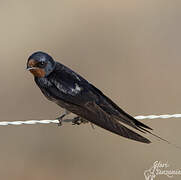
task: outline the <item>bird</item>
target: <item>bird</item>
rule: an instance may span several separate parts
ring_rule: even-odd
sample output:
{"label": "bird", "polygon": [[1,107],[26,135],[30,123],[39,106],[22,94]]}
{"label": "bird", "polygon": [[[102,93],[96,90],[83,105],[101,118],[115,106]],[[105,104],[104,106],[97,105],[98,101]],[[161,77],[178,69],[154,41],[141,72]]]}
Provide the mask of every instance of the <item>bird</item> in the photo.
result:
{"label": "bird", "polygon": [[77,116],[71,121],[75,124],[79,124],[82,122],[89,122],[94,124],[102,128],[120,136],[136,141],[148,144],[152,142],[151,141],[133,130],[136,130],[141,133],[149,133],[165,141],[168,141],[156,135],[151,132],[153,129],[145,124],[137,120],[123,110],[100,90],[93,85],[80,75],[72,70],[68,67],[53,59],[51,55],[41,51],[37,51],[30,55],[27,61],[27,70],[33,74],[35,82],[41,91],[48,100],[52,101],[65,110],[65,112],[61,116],[57,118],[59,121],[59,125],[61,125],[63,120],[70,112]]}

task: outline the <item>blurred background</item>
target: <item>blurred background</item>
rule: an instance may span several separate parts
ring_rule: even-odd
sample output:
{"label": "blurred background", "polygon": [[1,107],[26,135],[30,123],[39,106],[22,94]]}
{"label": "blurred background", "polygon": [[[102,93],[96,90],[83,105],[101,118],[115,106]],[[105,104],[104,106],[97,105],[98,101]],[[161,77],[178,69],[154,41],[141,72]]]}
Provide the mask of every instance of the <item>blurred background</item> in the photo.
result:
{"label": "blurred background", "polygon": [[[1,85],[0,92],[0,121],[9,121],[35,119],[53,119],[62,113],[61,108],[45,99],[35,83],[31,74],[25,70],[28,56],[35,51],[41,50],[50,54],[57,60],[78,72],[115,101],[119,106],[132,115],[166,114],[181,113],[181,103],[180,98],[181,87],[180,82],[181,70],[181,38],[180,34],[181,30],[181,1],[159,0],[124,0],[120,1],[112,0],[76,0],[54,0],[50,1],[40,0],[23,1],[1,0],[0,5],[0,19],[1,23],[0,34],[0,51],[1,61],[0,81]],[[55,124],[43,125],[0,126],[0,179],[26,180],[61,180],[108,180],[112,179],[117,180],[144,179],[144,171],[150,168],[155,161],[169,162],[171,169],[181,169],[180,150],[173,147],[150,136],[145,136],[154,142],[150,145],[146,145],[117,136],[97,127],[94,131],[90,125],[73,126],[69,123],[60,128]],[[176,144],[181,145],[180,139],[181,135],[181,119],[165,119],[141,120],[153,128],[155,133]],[[159,176],[154,179],[167,180],[167,176]],[[171,179],[180,179],[180,176],[175,176]]]}

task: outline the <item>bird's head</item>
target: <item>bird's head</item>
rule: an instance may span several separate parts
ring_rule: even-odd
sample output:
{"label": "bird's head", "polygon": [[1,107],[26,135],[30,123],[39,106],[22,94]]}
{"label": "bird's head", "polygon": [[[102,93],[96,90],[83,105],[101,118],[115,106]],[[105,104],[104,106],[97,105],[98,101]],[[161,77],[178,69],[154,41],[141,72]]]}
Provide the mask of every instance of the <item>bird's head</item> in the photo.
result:
{"label": "bird's head", "polygon": [[36,77],[45,77],[49,75],[54,69],[56,63],[51,56],[46,53],[42,52],[38,51],[40,52],[36,52],[31,55],[28,59],[27,64],[27,70],[28,70]]}

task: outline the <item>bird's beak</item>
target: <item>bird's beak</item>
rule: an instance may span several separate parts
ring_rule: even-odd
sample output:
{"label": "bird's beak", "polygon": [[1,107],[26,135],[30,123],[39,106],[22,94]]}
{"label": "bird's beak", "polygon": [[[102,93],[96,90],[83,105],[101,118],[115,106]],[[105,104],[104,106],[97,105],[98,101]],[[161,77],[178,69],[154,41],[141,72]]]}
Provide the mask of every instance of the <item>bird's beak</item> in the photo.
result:
{"label": "bird's beak", "polygon": [[36,69],[37,69],[37,67],[27,67],[26,70],[31,71],[29,70]]}

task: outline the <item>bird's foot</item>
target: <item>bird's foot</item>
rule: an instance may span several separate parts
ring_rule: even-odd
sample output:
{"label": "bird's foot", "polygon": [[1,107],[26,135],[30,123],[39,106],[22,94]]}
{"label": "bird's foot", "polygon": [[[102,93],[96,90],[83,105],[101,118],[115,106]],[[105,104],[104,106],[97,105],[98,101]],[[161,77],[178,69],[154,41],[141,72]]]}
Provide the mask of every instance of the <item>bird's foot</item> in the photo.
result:
{"label": "bird's foot", "polygon": [[88,123],[90,121],[86,121],[88,120],[82,118],[78,116],[72,119],[72,125],[78,125]]}
{"label": "bird's foot", "polygon": [[62,116],[55,118],[60,122],[56,123],[59,125],[57,126],[62,126],[62,124],[63,118],[67,115],[65,114],[61,115]]}

